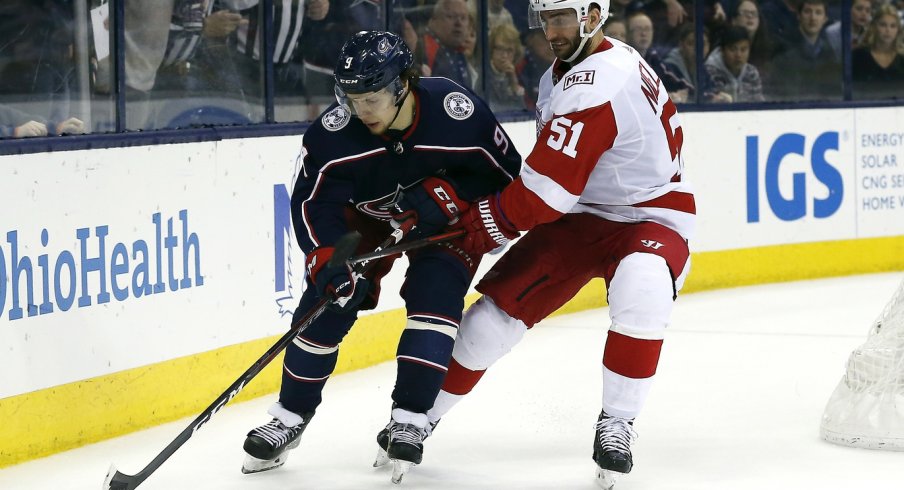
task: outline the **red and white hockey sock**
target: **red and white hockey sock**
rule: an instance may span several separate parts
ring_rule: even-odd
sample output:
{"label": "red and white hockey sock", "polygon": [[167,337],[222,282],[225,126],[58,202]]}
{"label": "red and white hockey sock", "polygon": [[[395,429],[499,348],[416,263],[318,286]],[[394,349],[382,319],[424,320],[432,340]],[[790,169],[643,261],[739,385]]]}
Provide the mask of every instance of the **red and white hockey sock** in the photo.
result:
{"label": "red and white hockey sock", "polygon": [[661,352],[662,340],[649,340],[633,338],[610,330],[608,335],[603,360],[603,409],[609,415],[627,418],[634,418],[640,413],[651,387]]}

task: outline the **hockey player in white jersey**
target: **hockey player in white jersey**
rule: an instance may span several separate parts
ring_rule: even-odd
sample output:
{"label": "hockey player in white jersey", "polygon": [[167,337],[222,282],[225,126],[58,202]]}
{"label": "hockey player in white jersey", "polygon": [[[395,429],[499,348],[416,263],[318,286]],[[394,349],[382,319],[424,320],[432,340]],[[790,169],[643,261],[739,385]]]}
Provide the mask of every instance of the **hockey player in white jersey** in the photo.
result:
{"label": "hockey player in white jersey", "polygon": [[532,18],[543,30],[557,58],[540,81],[537,114],[538,140],[522,167],[521,175],[501,192],[473,204],[455,227],[468,231],[459,246],[476,256],[506,243],[528,229],[524,238],[515,243],[476,287],[484,296],[468,310],[461,325],[443,389],[428,416],[434,423],[475,386],[485,370],[521,339],[525,331],[563,305],[595,276],[606,280],[611,319],[602,360],[602,410],[597,421],[593,452],[600,484],[611,489],[615,476],[632,471],[631,446],[635,438],[634,421],[643,406],[653,380],[674,301],[689,270],[688,242],[695,224],[695,198],[683,175],[682,130],[675,108],[659,78],[632,47],[603,35],[602,27],[608,16],[609,0],[530,0]]}

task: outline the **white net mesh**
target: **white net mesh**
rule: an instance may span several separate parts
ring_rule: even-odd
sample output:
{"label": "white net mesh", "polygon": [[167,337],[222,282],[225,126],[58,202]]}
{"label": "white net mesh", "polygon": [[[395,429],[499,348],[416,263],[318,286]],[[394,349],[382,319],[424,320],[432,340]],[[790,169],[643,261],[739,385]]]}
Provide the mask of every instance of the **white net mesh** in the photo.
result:
{"label": "white net mesh", "polygon": [[822,419],[821,436],[827,441],[839,444],[866,448],[904,451],[904,282],[902,282],[891,300],[870,329],[867,341],[852,352],[848,361],[846,373],[839,383],[828,402]]}

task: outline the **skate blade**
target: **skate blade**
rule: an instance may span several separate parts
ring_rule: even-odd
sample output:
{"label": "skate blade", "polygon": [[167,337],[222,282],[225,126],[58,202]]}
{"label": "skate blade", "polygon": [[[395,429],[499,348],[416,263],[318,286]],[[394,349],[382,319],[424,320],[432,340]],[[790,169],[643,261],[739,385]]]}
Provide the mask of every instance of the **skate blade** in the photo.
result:
{"label": "skate blade", "polygon": [[405,474],[410,470],[412,466],[416,464],[408,461],[398,460],[391,460],[393,465],[393,472],[391,480],[393,484],[400,484]]}
{"label": "skate blade", "polygon": [[599,486],[604,490],[612,490],[615,485],[617,479],[617,475],[622,475],[619,473],[597,467],[596,474],[597,478],[596,480]]}
{"label": "skate blade", "polygon": [[379,448],[374,462],[372,467],[381,467],[389,463],[390,460],[385,449]]}
{"label": "skate blade", "polygon": [[286,462],[288,456],[287,452],[274,459],[270,460],[262,460],[246,454],[245,462],[244,460],[241,470],[243,474],[251,474],[271,470],[280,467]]}

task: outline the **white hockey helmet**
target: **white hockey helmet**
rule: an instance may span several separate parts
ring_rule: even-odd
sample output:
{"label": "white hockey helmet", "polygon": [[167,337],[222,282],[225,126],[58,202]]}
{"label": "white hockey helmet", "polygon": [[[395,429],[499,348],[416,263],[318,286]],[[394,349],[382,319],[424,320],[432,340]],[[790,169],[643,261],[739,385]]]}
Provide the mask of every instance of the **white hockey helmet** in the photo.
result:
{"label": "white hockey helmet", "polygon": [[[529,0],[529,9],[528,16],[530,28],[542,28],[546,31],[546,26],[539,13],[545,11],[564,9],[572,9],[575,13],[579,29],[579,33],[582,39],[577,49],[567,58],[561,61],[571,62],[582,52],[586,42],[596,34],[607,20],[609,16],[610,0]],[[585,29],[591,7],[594,3],[599,7],[601,19],[599,24],[590,32]]]}

